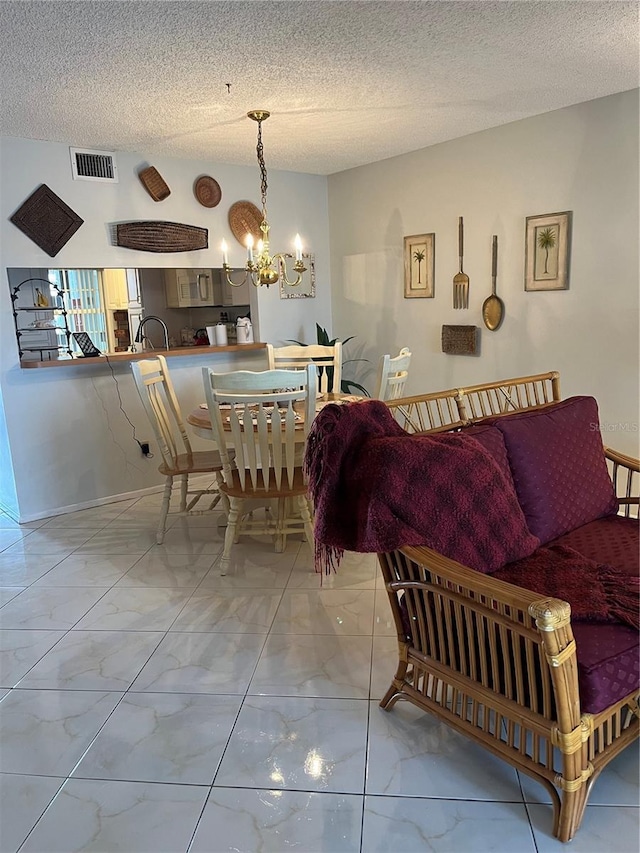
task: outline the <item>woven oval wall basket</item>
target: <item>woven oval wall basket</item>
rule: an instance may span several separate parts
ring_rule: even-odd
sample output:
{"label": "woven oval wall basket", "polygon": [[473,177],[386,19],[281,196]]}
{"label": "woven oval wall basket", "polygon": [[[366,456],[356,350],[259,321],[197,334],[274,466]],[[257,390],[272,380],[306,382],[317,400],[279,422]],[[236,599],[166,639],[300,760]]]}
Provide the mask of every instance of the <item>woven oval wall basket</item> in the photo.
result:
{"label": "woven oval wall basket", "polygon": [[208,230],[200,227],[179,223],[156,221],[136,221],[138,222],[122,223],[116,225],[116,244],[122,247],[144,251],[155,252],[180,252],[208,248]]}
{"label": "woven oval wall basket", "polygon": [[151,166],[139,171],[138,176],[141,182],[149,194],[156,202],[164,200],[169,196],[171,191],[169,187],[155,167]]}

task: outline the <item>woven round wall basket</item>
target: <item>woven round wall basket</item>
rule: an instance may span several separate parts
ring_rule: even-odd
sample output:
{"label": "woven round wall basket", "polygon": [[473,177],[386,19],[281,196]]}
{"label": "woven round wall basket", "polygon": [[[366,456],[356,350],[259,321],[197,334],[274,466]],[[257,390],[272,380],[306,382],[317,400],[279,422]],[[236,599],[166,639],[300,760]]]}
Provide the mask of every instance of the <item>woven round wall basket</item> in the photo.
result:
{"label": "woven round wall basket", "polygon": [[197,179],[194,185],[194,195],[200,204],[208,208],[212,208],[218,205],[222,196],[221,188],[216,180],[209,176],[203,175]]}
{"label": "woven round wall basket", "polygon": [[262,213],[254,204],[248,201],[240,201],[233,204],[229,210],[228,219],[230,228],[234,236],[241,245],[245,245],[246,237],[249,232],[254,237],[254,245],[256,245],[258,240],[262,239],[262,233],[260,229],[260,225],[262,221]]}

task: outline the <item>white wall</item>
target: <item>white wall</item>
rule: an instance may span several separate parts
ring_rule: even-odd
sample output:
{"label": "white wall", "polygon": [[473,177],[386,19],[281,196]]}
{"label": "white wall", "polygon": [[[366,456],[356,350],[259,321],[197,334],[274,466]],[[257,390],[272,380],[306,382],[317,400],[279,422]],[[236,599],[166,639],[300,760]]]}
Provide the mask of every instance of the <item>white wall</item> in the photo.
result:
{"label": "white wall", "polygon": [[11,458],[2,394],[0,392],[0,506],[10,513],[13,517],[17,517],[19,513],[17,501],[17,496],[13,471],[13,466]]}
{"label": "white wall", "polygon": [[[139,440],[150,438],[150,430],[135,391],[128,365],[114,367],[118,388],[107,365],[24,370],[19,368],[6,268],[11,267],[212,267],[221,265],[220,241],[225,237],[230,248],[230,264],[242,265],[246,256],[227,226],[227,213],[232,203],[243,198],[259,203],[259,169],[156,157],[151,161],[171,187],[171,196],[156,204],[141,185],[136,173],[148,163],[144,155],[118,151],[119,184],[72,181],[68,145],[3,137],[0,149],[0,264],[0,393],[4,404],[6,433],[0,421],[0,459],[5,467],[10,458],[16,485],[13,489],[11,471],[3,470],[0,505],[27,520],[160,484],[157,459],[143,459],[119,404],[118,387],[127,413],[136,426]],[[326,177],[270,171],[268,200],[273,250],[289,251],[296,230],[316,257],[317,298],[280,300],[278,288],[258,290],[256,318],[262,340],[278,343],[293,336],[314,340],[316,320],[330,325],[331,308]],[[85,220],[82,226],[55,258],[51,258],[9,221],[9,217],[41,183],[45,183]],[[177,254],[136,252],[113,245],[112,226],[116,222],[148,219],[175,221],[209,228],[209,249]],[[172,359],[171,366],[179,399],[186,412],[202,398],[200,369],[204,361],[194,356]],[[194,180],[203,173],[214,176],[222,188],[222,201],[215,209],[202,208],[193,195]],[[215,363],[222,371],[239,367],[261,369],[263,361],[247,352],[241,359],[215,356]]]}
{"label": "white wall", "polygon": [[[407,392],[416,393],[559,369],[563,395],[592,394],[598,399],[607,444],[638,454],[639,141],[637,89],[525,120],[329,177],[329,196],[334,332],[340,336],[358,335],[347,347],[347,355],[365,355],[371,363],[360,375],[372,390],[378,356],[408,345],[414,354]],[[573,232],[568,291],[524,293],[524,246],[525,216],[573,210]],[[403,236],[435,232],[435,299],[403,299]],[[482,329],[480,357],[443,355],[440,340],[442,324],[476,325]],[[481,315],[481,304],[491,291],[491,235],[499,237],[498,294],[505,302],[506,316],[498,332],[485,329]],[[457,226],[459,214],[465,221],[465,270],[470,278],[470,307],[467,311],[452,309],[452,277],[458,271]]]}
{"label": "white wall", "polygon": [[[326,178],[282,172],[269,172],[269,207],[273,246],[280,250],[296,229],[316,255],[317,299],[280,300],[276,288],[257,291],[261,339],[281,343],[293,338],[314,341],[316,320],[331,329],[341,337],[358,335],[347,347],[347,357],[363,355],[371,361],[364,373],[345,368],[347,378],[355,376],[372,388],[378,356],[408,345],[415,354],[407,392],[412,393],[553,369],[560,370],[563,394],[590,393],[598,398],[609,444],[637,454],[638,394],[638,91],[634,91],[571,107],[330,177]],[[143,460],[119,405],[116,384],[107,366],[20,370],[6,276],[6,267],[72,266],[177,266],[219,266],[218,245],[224,235],[231,248],[230,263],[242,265],[243,253],[225,224],[228,207],[238,199],[258,200],[258,169],[158,158],[152,160],[173,191],[166,201],[155,204],[137,180],[137,171],[147,163],[143,155],[118,152],[119,185],[72,182],[67,145],[5,138],[0,147],[0,389],[5,423],[0,416],[1,505],[25,520],[158,485],[157,460]],[[563,210],[574,211],[570,287],[566,292],[524,293],[523,286],[525,216]],[[85,223],[53,260],[8,221],[10,216],[40,183],[45,183],[85,219]],[[110,223],[141,219],[178,221],[209,228],[210,249],[181,255],[134,252],[111,245]],[[403,300],[403,236],[432,231],[436,233],[436,298]],[[482,330],[481,357],[445,356],[439,349],[442,323],[477,324]],[[490,244],[495,232],[500,244],[498,292],[506,304],[506,317],[500,330],[491,334],[482,324],[480,308],[490,289]],[[471,279],[470,311],[452,310],[451,281],[457,269],[457,216],[465,216],[465,268]],[[200,357],[173,359],[172,370],[183,407],[188,411],[200,398]],[[124,408],[136,425],[139,439],[149,438],[149,430],[126,366],[115,367]],[[200,206],[191,193],[196,176],[211,173],[222,186],[223,202],[211,211]],[[257,366],[248,352],[241,363],[217,356],[220,369]]]}

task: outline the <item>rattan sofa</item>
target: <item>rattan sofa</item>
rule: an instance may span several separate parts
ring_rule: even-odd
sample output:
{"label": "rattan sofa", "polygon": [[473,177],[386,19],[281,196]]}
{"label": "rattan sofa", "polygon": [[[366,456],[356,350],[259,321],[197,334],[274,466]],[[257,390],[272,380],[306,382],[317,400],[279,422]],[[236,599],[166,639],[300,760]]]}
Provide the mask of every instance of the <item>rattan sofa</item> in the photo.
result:
{"label": "rattan sofa", "polygon": [[[398,699],[405,699],[444,721],[544,785],[551,796],[554,810],[554,836],[568,842],[578,830],[590,789],[602,769],[639,735],[638,689],[633,690],[595,713],[586,713],[580,693],[579,670],[580,647],[590,626],[572,626],[570,606],[564,601],[546,597],[474,570],[421,545],[378,555],[398,634],[399,662],[391,685],[380,705],[389,711]],[[398,423],[411,433],[439,433],[505,417],[511,413],[548,408],[561,399],[558,373],[551,373],[400,399],[388,404]],[[638,510],[638,461],[605,448],[605,455],[620,504],[619,514],[631,522]]]}

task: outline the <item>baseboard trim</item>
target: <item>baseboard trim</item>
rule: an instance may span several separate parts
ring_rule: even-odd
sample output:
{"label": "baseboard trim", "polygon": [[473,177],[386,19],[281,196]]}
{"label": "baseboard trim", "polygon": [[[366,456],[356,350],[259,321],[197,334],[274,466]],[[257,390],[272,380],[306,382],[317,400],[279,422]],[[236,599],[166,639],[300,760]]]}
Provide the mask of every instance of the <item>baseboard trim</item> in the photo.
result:
{"label": "baseboard trim", "polygon": [[51,509],[40,513],[20,515],[17,519],[14,513],[0,504],[3,511],[11,518],[18,523],[26,523],[54,517],[67,514],[86,509],[89,509],[123,501],[135,499],[151,494],[161,492],[165,486],[161,485],[132,491],[93,500]]}

